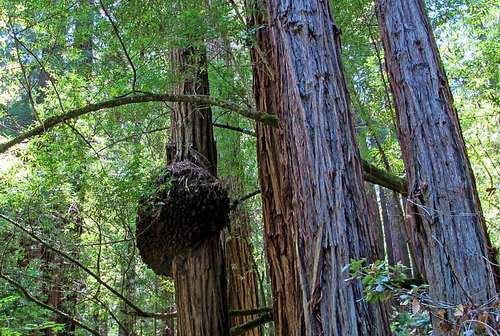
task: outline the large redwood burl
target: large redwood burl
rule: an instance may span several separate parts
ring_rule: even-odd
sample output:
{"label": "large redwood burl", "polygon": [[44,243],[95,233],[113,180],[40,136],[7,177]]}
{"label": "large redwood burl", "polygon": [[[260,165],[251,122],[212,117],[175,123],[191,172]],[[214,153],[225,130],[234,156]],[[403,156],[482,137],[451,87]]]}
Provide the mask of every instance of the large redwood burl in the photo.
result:
{"label": "large redwood burl", "polygon": [[229,221],[229,210],[230,202],[226,188],[209,171],[188,160],[171,164],[166,167],[165,171],[155,182],[155,192],[148,197],[143,199],[138,209],[137,224],[137,246],[143,261],[158,274],[171,275],[171,264],[174,257],[195,248],[204,241],[218,234]]}
{"label": "large redwood burl", "polygon": [[[167,147],[167,163],[178,168],[185,164],[189,166],[186,173],[172,174],[178,181],[168,192],[177,193],[178,201],[183,197],[186,204],[176,204],[181,208],[175,209],[170,205],[170,214],[176,218],[174,222],[185,225],[177,230],[170,226],[158,225],[157,229],[161,231],[168,227],[167,233],[175,232],[174,238],[169,238],[169,243],[181,252],[174,257],[171,263],[171,271],[175,284],[175,291],[177,314],[177,336],[210,336],[215,335],[228,336],[230,328],[226,293],[227,283],[225,269],[225,253],[220,229],[227,224],[229,208],[227,196],[215,180],[217,163],[216,149],[213,137],[212,112],[209,106],[184,102],[172,104],[171,133],[171,145]],[[191,47],[172,50],[172,65],[181,78],[174,87],[174,94],[209,95],[206,51],[202,48]],[[162,271],[168,271],[170,252],[154,263]],[[155,251],[165,249],[160,240],[168,239],[152,233],[161,242],[148,241],[160,248]],[[194,246],[184,246],[188,242],[195,242]],[[167,194],[163,199],[172,201]],[[194,173],[195,178],[185,178]],[[198,171],[194,164],[205,171]],[[215,218],[209,218],[213,210]],[[193,190],[199,187],[199,194]],[[161,216],[162,210],[155,212]],[[176,170],[183,173],[184,168]],[[179,239],[181,243],[172,241]],[[186,237],[181,236],[183,231]]]}

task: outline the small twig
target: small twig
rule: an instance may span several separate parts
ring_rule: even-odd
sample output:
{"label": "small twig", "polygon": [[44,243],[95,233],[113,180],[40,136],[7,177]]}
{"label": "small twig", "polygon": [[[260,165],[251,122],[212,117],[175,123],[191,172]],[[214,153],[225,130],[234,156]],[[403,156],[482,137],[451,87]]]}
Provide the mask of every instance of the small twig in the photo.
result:
{"label": "small twig", "polygon": [[257,190],[250,193],[239,199],[234,200],[231,205],[230,207],[230,211],[231,211],[237,208],[240,204],[249,199],[259,194],[260,194],[261,190]]}
{"label": "small twig", "polygon": [[464,321],[464,323],[470,322],[469,323],[472,325],[474,323],[483,325],[487,330],[492,332],[494,333],[490,335],[494,335],[498,336],[499,335],[498,331],[497,331],[491,326],[484,322],[478,320],[472,319]]}
{"label": "small twig", "polygon": [[136,137],[153,133],[163,131],[170,129],[170,126],[166,127],[157,128],[152,130],[142,131],[141,133],[137,133],[121,138],[110,143],[105,145],[96,151],[101,152],[106,149],[112,147],[117,144],[121,142],[127,141],[135,137]]}
{"label": "small twig", "polygon": [[227,124],[213,123],[213,126],[216,127],[231,130],[243,133],[244,134],[254,137],[256,137],[256,133],[252,130],[244,129],[239,127],[231,126]]}
{"label": "small twig", "polygon": [[247,26],[247,23],[243,16],[240,12],[237,6],[237,5],[234,0],[228,0],[228,1],[233,9],[235,11],[236,15],[241,23],[245,26]]}
{"label": "small twig", "polygon": [[115,34],[118,39],[124,53],[130,66],[133,73],[132,92],[130,93],[133,93],[137,92],[136,90],[137,72],[132,60],[123,41],[121,37],[118,29],[117,26],[111,17],[104,4],[102,0],[99,0],[100,4],[101,7],[105,15],[110,22],[113,28]]}

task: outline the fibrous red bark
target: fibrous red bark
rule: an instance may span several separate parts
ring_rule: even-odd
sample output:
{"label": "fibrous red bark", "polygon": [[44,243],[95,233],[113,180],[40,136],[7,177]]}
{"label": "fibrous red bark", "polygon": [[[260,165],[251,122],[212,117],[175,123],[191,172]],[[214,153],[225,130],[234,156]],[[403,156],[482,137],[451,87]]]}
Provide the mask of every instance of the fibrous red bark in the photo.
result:
{"label": "fibrous red bark", "polygon": [[259,168],[264,210],[265,234],[273,294],[273,316],[277,335],[389,335],[386,311],[381,305],[369,305],[363,299],[363,291],[360,282],[346,283],[347,274],[341,270],[352,258],[376,256],[375,239],[370,232],[363,189],[361,165],[352,122],[352,114],[341,62],[339,34],[331,16],[328,2],[313,0],[292,1],[268,0],[266,4],[268,20],[264,22],[257,9],[253,22],[256,29],[257,41],[252,53],[254,65],[254,90],[258,107],[277,115],[280,120],[279,127],[274,129],[261,124],[257,128]]}

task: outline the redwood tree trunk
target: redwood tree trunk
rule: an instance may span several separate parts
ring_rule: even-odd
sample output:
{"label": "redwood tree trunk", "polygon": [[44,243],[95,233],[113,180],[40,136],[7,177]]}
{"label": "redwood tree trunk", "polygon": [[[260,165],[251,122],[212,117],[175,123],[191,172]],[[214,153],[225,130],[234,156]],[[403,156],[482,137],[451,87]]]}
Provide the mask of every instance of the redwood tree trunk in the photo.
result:
{"label": "redwood tree trunk", "polygon": [[[220,234],[207,240],[187,255],[174,258],[172,270],[176,288],[176,303],[178,315],[178,336],[184,336],[200,335],[198,336],[229,335],[229,325],[227,308],[224,252]],[[212,126],[212,113],[209,106],[199,106],[188,103],[177,103],[173,105],[172,120],[172,139],[175,144],[176,151],[174,161],[179,161],[189,159],[195,156],[198,164],[205,164],[207,169],[216,175],[216,154]],[[175,94],[209,94],[206,54],[205,50],[199,50],[191,48],[173,50],[173,61],[180,75],[185,76],[181,83],[176,87]]]}
{"label": "redwood tree trunk", "polygon": [[[228,305],[231,310],[238,310],[256,308],[260,307],[259,303],[258,288],[258,276],[252,253],[252,247],[248,239],[249,235],[248,227],[249,223],[248,212],[244,209],[237,209],[231,213],[231,221],[226,245],[227,255],[227,268],[229,284],[228,293]],[[237,316],[231,317],[231,327],[237,326],[247,322],[255,318],[255,316]],[[258,336],[262,335],[262,329],[258,327],[241,334],[244,336]]]}
{"label": "redwood tree trunk", "polygon": [[364,185],[367,202],[367,209],[369,217],[369,225],[375,239],[376,253],[372,258],[380,259],[384,259],[385,257],[384,235],[382,227],[382,223],[378,204],[376,195],[375,190],[373,185],[365,181]]}
{"label": "redwood tree trunk", "polygon": [[376,256],[375,237],[370,235],[359,153],[356,143],[347,88],[340,59],[339,31],[335,27],[327,1],[301,0],[291,1],[267,0],[268,22],[264,26],[256,14],[257,44],[253,51],[254,73],[254,87],[258,109],[276,114],[280,120],[279,128],[257,124],[259,167],[263,202],[266,240],[273,294],[273,314],[277,335],[389,335],[386,312],[381,305],[370,305],[363,301],[363,291],[360,282],[345,282],[348,275],[341,269],[352,258]]}
{"label": "redwood tree trunk", "polygon": [[[423,258],[419,262],[430,285],[430,293],[433,299],[440,302],[482,304],[497,295],[495,272],[490,262],[495,262],[480,205],[473,175],[467,155],[451,93],[425,9],[423,0],[375,0],[391,87],[396,108],[399,138],[409,181],[409,196],[407,202],[410,230],[421,246]],[[454,320],[451,310],[446,318]],[[433,323],[438,334],[438,321]]]}
{"label": "redwood tree trunk", "polygon": [[381,188],[380,191],[380,197],[381,201],[385,234],[388,253],[388,258],[389,264],[394,265],[398,263],[398,262],[408,267],[411,267],[410,259],[407,244],[407,235],[404,229],[404,217],[400,203],[398,193]]}
{"label": "redwood tree trunk", "polygon": [[[251,235],[249,214],[243,204],[232,211],[230,217],[230,223],[226,238],[226,265],[228,280],[228,306],[230,310],[240,310],[260,307],[259,300],[258,273],[253,255],[253,249],[250,240]],[[231,199],[237,199],[243,196],[244,192],[243,181],[241,177],[244,173],[244,162],[242,156],[240,144],[241,142],[241,133],[235,132],[227,132],[224,134],[225,154],[227,155],[226,166],[230,167],[231,173],[225,180],[229,187]],[[231,328],[247,322],[258,316],[247,315],[249,316],[232,316],[230,320]],[[244,336],[262,336],[262,328],[256,327],[242,334]],[[238,125],[239,117],[232,117],[228,117],[232,125]]]}

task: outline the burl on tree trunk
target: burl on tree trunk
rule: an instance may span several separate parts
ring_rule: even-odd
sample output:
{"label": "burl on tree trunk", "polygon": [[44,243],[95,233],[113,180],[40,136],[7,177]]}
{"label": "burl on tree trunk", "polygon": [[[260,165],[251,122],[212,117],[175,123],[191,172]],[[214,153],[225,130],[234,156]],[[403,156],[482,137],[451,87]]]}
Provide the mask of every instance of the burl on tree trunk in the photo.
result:
{"label": "burl on tree trunk", "polygon": [[[468,158],[450,88],[444,71],[423,0],[376,0],[376,6],[385,54],[385,58],[397,114],[398,134],[407,173],[409,189],[407,205],[412,244],[417,256],[422,256],[417,262],[430,285],[430,294],[435,303],[474,305],[481,305],[497,298],[498,272],[495,268],[495,254],[491,248],[477,192],[474,178]],[[435,334],[447,334],[450,325],[443,319],[453,322],[455,318],[453,308],[447,311],[443,309],[432,315],[443,317],[433,319]]]}
{"label": "burl on tree trunk", "polygon": [[[187,103],[177,103],[172,106],[172,142],[168,165],[165,174],[157,180],[157,192],[139,206],[137,228],[137,244],[144,261],[158,273],[165,274],[172,273],[175,282],[178,329],[178,336],[193,336],[229,335],[229,324],[227,308],[226,285],[224,252],[221,237],[221,229],[229,222],[229,198],[227,192],[216,178],[216,154],[212,126],[212,113],[210,107]],[[174,50],[172,60],[178,74],[184,77],[175,88],[176,94],[209,94],[206,54],[205,50],[190,48]]]}

